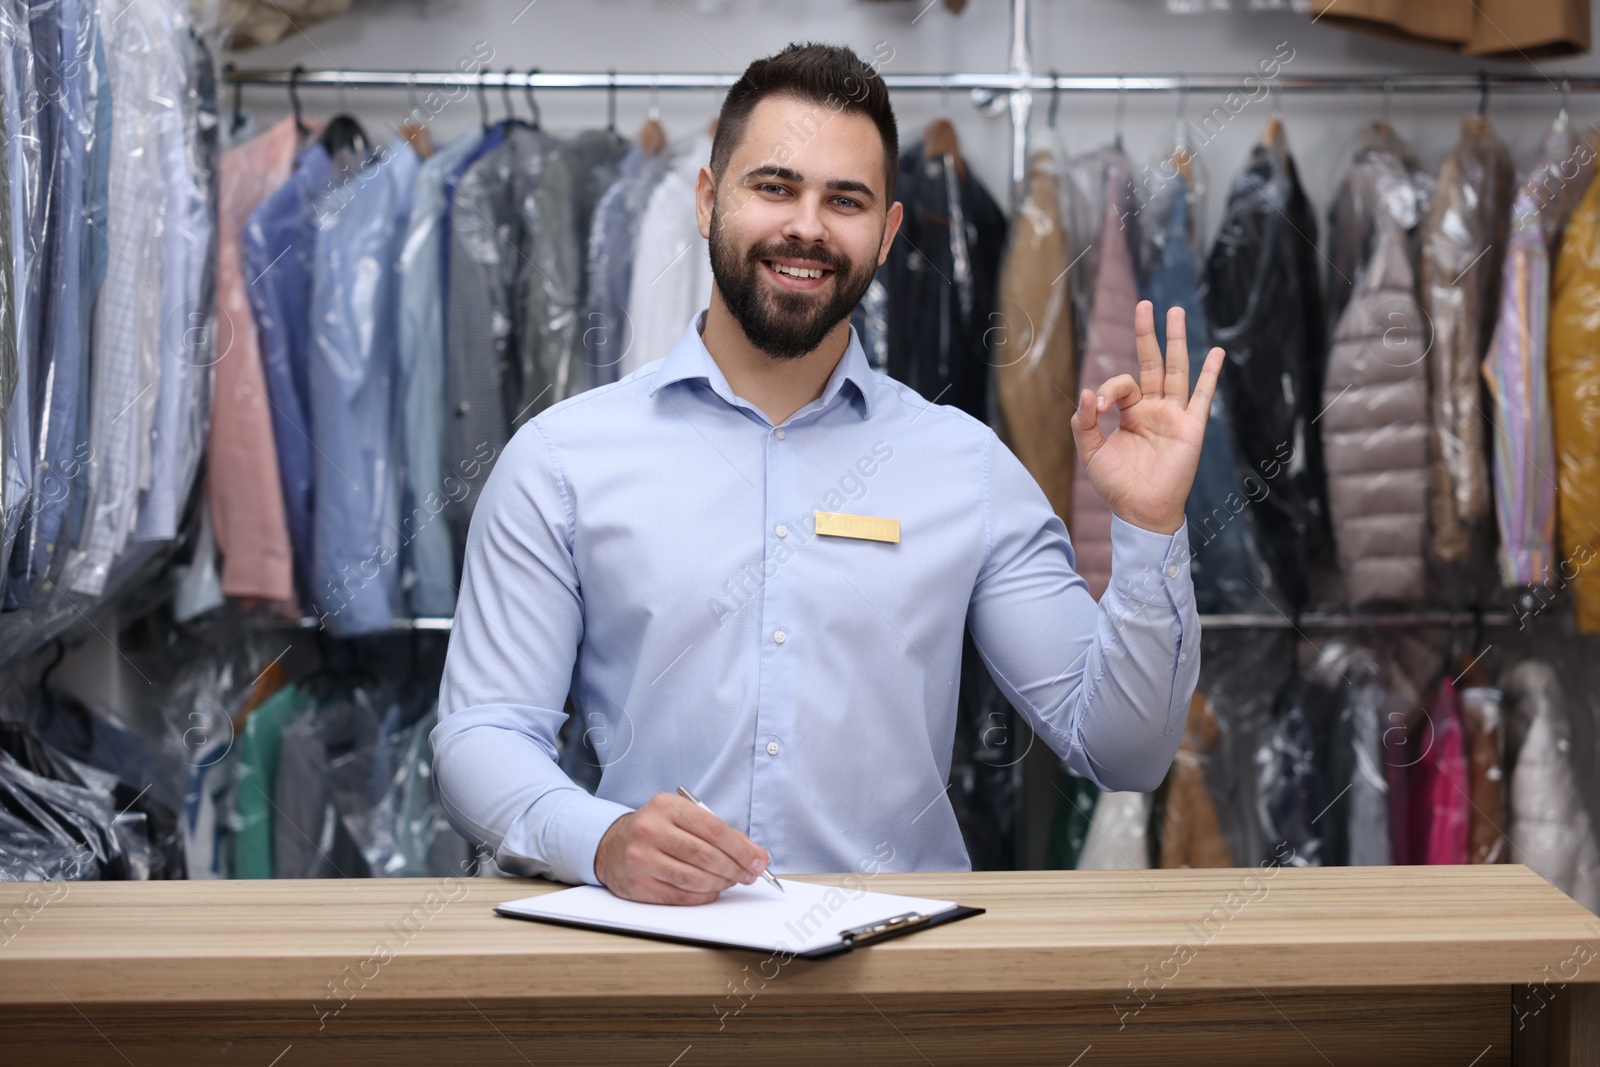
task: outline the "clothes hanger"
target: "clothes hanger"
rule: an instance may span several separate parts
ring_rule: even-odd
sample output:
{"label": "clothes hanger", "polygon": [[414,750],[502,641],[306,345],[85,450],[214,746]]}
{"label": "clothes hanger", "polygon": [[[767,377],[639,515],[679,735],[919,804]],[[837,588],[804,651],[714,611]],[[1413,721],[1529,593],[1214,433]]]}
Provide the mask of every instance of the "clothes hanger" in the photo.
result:
{"label": "clothes hanger", "polygon": [[505,111],[504,122],[508,125],[522,122],[515,116],[510,91],[510,81],[515,72],[513,67],[508,66],[502,81],[502,100]]}
{"label": "clothes hanger", "polygon": [[1280,108],[1280,89],[1275,82],[1271,89],[1272,103],[1272,112],[1265,129],[1262,139],[1262,145],[1271,148],[1281,147],[1284,137],[1284,131]]}
{"label": "clothes hanger", "polygon": [[291,69],[288,84],[288,90],[294,122],[302,143],[309,138],[312,131],[304,121],[298,91],[298,79],[304,70],[303,66],[297,64]]}
{"label": "clothes hanger", "polygon": [[[924,132],[922,140],[925,157],[931,159],[949,156],[954,162],[958,176],[965,180],[966,174],[965,164],[962,157],[957,134],[953,126],[947,118],[941,116],[930,123]],[[942,109],[948,86],[946,78],[941,76],[940,90]]]}
{"label": "clothes hanger", "polygon": [[525,86],[526,97],[532,117],[531,123],[533,130],[539,130],[541,126],[541,112],[534,95],[532,77],[540,72],[538,67],[532,67],[529,71],[529,80]]}
{"label": "clothes hanger", "polygon": [[1380,131],[1387,134],[1393,131],[1390,120],[1393,88],[1392,79],[1385,78],[1383,87],[1382,106],[1381,114],[1378,124]]}
{"label": "clothes hanger", "polygon": [[616,67],[611,67],[608,72],[607,107],[607,124],[606,131],[614,135],[617,133],[616,122],[616,101],[617,97],[616,76]]}
{"label": "clothes hanger", "polygon": [[667,138],[659,120],[658,90],[652,75],[646,123],[642,126],[637,138],[637,144],[640,150],[647,155],[654,156],[662,154],[667,149]]}
{"label": "clothes hanger", "polygon": [[1194,186],[1193,161],[1193,154],[1189,147],[1187,117],[1187,107],[1189,86],[1187,77],[1181,77],[1178,98],[1178,112],[1175,122],[1177,144],[1171,159],[1177,171],[1192,191]]}
{"label": "clothes hanger", "polygon": [[[407,118],[398,126],[398,131],[421,160],[427,160],[434,152],[434,147],[429,130],[424,124],[412,118]],[[415,74],[410,74],[407,81],[407,100],[408,114],[413,115],[417,113],[415,98]]]}
{"label": "clothes hanger", "polygon": [[1126,88],[1124,79],[1119,76],[1115,110],[1115,121],[1114,146],[1119,153],[1124,151],[1124,118],[1126,95]]}
{"label": "clothes hanger", "polygon": [[[233,81],[233,96],[232,109],[229,122],[229,131],[230,137],[236,135],[246,125],[246,118],[242,106],[242,82]],[[231,80],[237,69],[233,61],[228,61],[224,67],[225,77]]]}
{"label": "clothes hanger", "polygon": [[1056,128],[1060,90],[1058,73],[1052,69],[1051,73],[1052,83],[1050,101],[1048,113],[1048,125],[1052,130]]}
{"label": "clothes hanger", "polygon": [[481,124],[484,131],[489,131],[493,124],[490,117],[486,94],[486,85],[484,76],[480,73],[477,87]]}

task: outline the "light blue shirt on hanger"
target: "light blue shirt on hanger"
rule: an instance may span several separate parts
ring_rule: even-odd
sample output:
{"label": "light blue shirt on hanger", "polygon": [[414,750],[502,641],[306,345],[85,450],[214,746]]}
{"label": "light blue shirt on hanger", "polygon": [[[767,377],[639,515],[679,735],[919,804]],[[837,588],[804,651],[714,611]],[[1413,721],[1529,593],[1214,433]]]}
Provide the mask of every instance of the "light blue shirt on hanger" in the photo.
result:
{"label": "light blue shirt on hanger", "polygon": [[[502,870],[593,885],[596,845],[615,819],[681,784],[770,853],[775,873],[971,869],[947,790],[965,624],[999,687],[1051,749],[1106,790],[1153,790],[1176,753],[1200,661],[1186,528],[1169,537],[1114,521],[1113,582],[1098,606],[1076,572],[1067,532],[1034,479],[987,426],[870,369],[855,332],[820,396],[775,427],[758,407],[735,395],[699,335],[702,311],[666,358],[549,408],[516,433],[494,466],[473,518],[432,743],[437,790],[454,827],[492,849]],[[575,785],[555,762],[568,693],[604,771],[594,796]],[[817,511],[898,520],[899,542],[817,534]]]}

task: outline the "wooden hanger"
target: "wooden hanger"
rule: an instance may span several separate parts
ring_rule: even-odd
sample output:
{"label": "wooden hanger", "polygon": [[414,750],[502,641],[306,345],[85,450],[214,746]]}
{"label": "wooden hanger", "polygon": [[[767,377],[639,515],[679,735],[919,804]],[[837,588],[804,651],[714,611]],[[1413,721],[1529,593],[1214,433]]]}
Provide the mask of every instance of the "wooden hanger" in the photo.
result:
{"label": "wooden hanger", "polygon": [[1281,118],[1275,115],[1269,119],[1262,137],[1262,144],[1268,147],[1276,148],[1280,146],[1284,138],[1283,124]]}
{"label": "wooden hanger", "polygon": [[1172,155],[1171,160],[1174,166],[1187,185],[1192,189],[1194,185],[1192,154],[1185,147],[1179,147]]}
{"label": "wooden hanger", "polygon": [[964,179],[966,175],[966,167],[962,157],[957,134],[952,124],[946,118],[937,118],[925,130],[922,141],[925,156],[930,159],[949,155],[954,159],[958,176]]}
{"label": "wooden hanger", "polygon": [[659,155],[667,149],[667,138],[661,124],[654,118],[649,118],[642,126],[638,135],[637,142],[639,149],[647,155],[654,156]]}
{"label": "wooden hanger", "polygon": [[421,123],[407,119],[400,124],[398,132],[410,145],[420,160],[427,160],[434,152],[434,147],[429,130]]}

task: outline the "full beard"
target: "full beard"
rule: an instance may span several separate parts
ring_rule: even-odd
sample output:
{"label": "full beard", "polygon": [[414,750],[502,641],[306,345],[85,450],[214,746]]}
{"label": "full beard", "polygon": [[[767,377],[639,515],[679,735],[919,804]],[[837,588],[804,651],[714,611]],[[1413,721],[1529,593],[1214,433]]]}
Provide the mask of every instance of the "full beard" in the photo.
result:
{"label": "full beard", "polygon": [[[722,229],[718,209],[713,208],[708,247],[714,280],[722,299],[752,345],[774,359],[794,360],[816,349],[836,326],[848,316],[870,286],[874,271],[864,266],[858,269],[845,257],[790,242],[756,246],[742,257]],[[775,258],[808,260],[832,271],[832,293],[826,297],[820,292],[772,292],[760,276],[766,268],[760,260]]]}

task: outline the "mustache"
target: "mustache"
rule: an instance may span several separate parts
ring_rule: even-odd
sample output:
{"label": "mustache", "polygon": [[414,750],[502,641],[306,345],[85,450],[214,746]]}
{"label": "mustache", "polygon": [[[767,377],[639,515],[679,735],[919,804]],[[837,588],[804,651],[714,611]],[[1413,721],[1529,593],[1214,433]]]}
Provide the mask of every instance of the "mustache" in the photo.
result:
{"label": "mustache", "polygon": [[800,259],[812,261],[841,274],[848,273],[852,263],[842,256],[831,254],[823,250],[794,244],[771,244],[753,247],[746,258],[752,263],[771,258]]}

